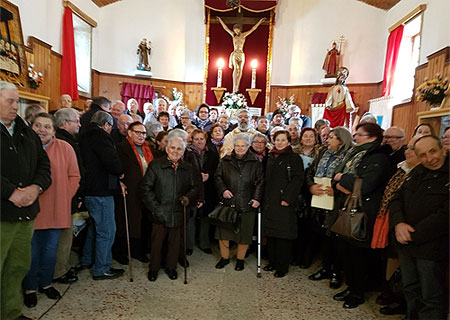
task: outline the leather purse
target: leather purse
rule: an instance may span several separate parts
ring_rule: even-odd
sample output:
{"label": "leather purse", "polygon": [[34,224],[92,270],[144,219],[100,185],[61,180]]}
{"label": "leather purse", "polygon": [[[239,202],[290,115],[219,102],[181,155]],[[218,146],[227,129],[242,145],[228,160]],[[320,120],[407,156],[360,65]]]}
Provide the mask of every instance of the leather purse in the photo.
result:
{"label": "leather purse", "polygon": [[344,206],[339,212],[338,216],[335,222],[331,227],[330,230],[342,236],[360,241],[366,241],[368,236],[367,223],[367,216],[362,210],[361,190],[362,182],[362,178],[356,178],[354,184],[352,194],[347,196]]}
{"label": "leather purse", "polygon": [[213,225],[221,227],[226,227],[235,229],[237,227],[239,220],[239,215],[235,205],[233,204],[227,206],[221,201],[215,208],[212,212],[208,214],[209,222]]}

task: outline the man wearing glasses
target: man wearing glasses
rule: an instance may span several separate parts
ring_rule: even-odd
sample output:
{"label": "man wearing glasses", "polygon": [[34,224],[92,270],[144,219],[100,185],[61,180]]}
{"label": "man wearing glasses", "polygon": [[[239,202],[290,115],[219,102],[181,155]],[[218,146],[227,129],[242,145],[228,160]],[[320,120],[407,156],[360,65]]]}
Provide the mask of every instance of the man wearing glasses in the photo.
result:
{"label": "man wearing glasses", "polygon": [[85,175],[81,183],[81,188],[85,198],[85,203],[93,222],[89,225],[81,261],[82,267],[89,267],[93,264],[93,280],[113,279],[123,275],[124,269],[115,269],[111,267],[112,257],[111,251],[115,236],[116,228],[114,216],[114,195],[120,193],[119,177],[123,172],[122,164],[115,148],[114,143],[110,135],[113,125],[113,117],[105,111],[97,111],[93,116],[85,132],[80,135],[79,142],[85,169]]}
{"label": "man wearing glasses", "polygon": [[387,144],[392,148],[392,152],[388,155],[391,161],[391,175],[393,175],[397,168],[397,164],[405,160],[405,156],[404,154],[406,147],[404,143],[405,137],[405,133],[404,129],[394,126],[392,126],[384,131],[383,138],[383,144]]}
{"label": "man wearing glasses", "polygon": [[251,139],[257,132],[255,129],[251,128],[250,123],[251,114],[247,109],[243,109],[239,111],[238,118],[238,127],[234,129],[229,133],[225,137],[223,146],[220,152],[220,157],[222,158],[226,155],[231,154],[233,147],[233,136],[244,133],[248,135]]}

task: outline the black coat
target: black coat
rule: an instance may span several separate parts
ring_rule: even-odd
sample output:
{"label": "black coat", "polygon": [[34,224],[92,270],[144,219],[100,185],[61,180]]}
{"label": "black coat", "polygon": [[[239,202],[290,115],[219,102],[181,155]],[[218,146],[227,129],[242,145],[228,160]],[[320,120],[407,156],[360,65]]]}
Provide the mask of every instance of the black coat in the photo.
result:
{"label": "black coat", "polygon": [[389,214],[390,218],[389,224],[392,229],[399,223],[403,222],[412,226],[416,230],[411,235],[412,241],[406,245],[400,245],[395,239],[395,242],[400,250],[404,250],[409,255],[416,258],[435,261],[448,261],[449,251],[449,157],[448,154],[444,164],[439,170],[430,170],[421,165],[414,168],[390,204]]}
{"label": "black coat", "polygon": [[241,160],[237,159],[234,152],[230,155],[226,156],[220,160],[214,178],[216,189],[220,198],[222,198],[223,191],[230,190],[234,197],[229,200],[225,199],[225,204],[235,204],[238,211],[249,211],[254,210],[249,203],[250,199],[254,199],[261,202],[263,193],[264,177],[262,165],[257,157],[249,151]]}
{"label": "black coat", "polygon": [[[273,153],[270,153],[266,168],[266,172],[265,176],[266,182],[263,207],[263,232],[264,236],[288,239],[295,239],[297,236],[297,215],[296,210],[298,198],[301,191],[304,180],[304,172],[302,159],[299,155],[293,152],[291,146],[287,150],[282,153],[276,158]],[[282,200],[290,205],[286,207],[281,205]]]}
{"label": "black coat", "polygon": [[0,123],[1,131],[1,221],[22,221],[31,220],[35,218],[40,209],[39,204],[37,199],[31,206],[19,208],[8,200],[16,188],[20,187],[24,188],[30,185],[35,184],[45,190],[51,185],[51,175],[49,158],[43,147],[40,139],[31,128],[30,129],[18,115],[15,120],[15,128],[12,138],[4,125]]}
{"label": "black coat", "polygon": [[188,163],[184,161],[180,161],[176,171],[172,166],[171,162],[165,157],[154,160],[151,162],[141,183],[141,194],[142,200],[146,207],[152,212],[153,220],[163,224],[167,227],[177,227],[183,225],[183,209],[180,199],[184,196],[188,197],[190,205],[195,205],[196,203],[198,188],[195,182],[193,167]]}
{"label": "black coat", "polygon": [[[365,247],[370,247],[375,220],[378,213],[381,201],[385,188],[390,177],[390,161],[388,155],[391,148],[388,146],[382,146],[366,153],[361,160],[357,167],[355,176],[351,174],[343,174],[339,183],[341,186],[350,191],[353,191],[353,186],[356,176],[359,177],[363,179],[361,190],[362,204],[363,210],[367,216],[369,236],[366,241],[349,240],[354,244]],[[344,205],[345,200],[347,196],[339,191],[335,190],[335,209],[341,209]]]}
{"label": "black coat", "polygon": [[109,134],[95,123],[90,123],[85,132],[80,135],[79,140],[79,144],[82,155],[83,163],[85,167],[85,175],[81,181],[81,191],[84,196],[111,196],[120,193],[119,177],[123,172],[122,164],[119,158],[113,141]]}

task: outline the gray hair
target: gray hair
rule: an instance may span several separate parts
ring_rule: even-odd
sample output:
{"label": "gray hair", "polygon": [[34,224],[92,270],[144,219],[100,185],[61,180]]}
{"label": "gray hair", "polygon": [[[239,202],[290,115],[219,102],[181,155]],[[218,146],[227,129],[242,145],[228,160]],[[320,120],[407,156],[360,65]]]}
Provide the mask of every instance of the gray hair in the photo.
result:
{"label": "gray hair", "polygon": [[0,81],[0,94],[2,94],[2,91],[5,90],[18,90],[16,86],[14,84],[4,81]]}
{"label": "gray hair", "polygon": [[298,121],[299,123],[298,122],[298,127],[301,127],[303,124],[303,120],[299,117],[295,116],[290,118],[289,119],[288,124],[291,125],[289,124],[293,124],[294,121]]}
{"label": "gray hair", "polygon": [[108,113],[104,111],[97,111],[92,117],[90,121],[90,123],[95,123],[98,125],[102,126],[106,123],[109,123],[112,127],[113,123],[113,117]]}
{"label": "gray hair", "polygon": [[272,128],[270,132],[270,135],[272,135],[276,132],[281,130],[285,130],[283,126],[276,126]]}
{"label": "gray hair", "polygon": [[250,147],[250,139],[249,135],[245,134],[238,134],[233,137],[233,147],[234,147],[237,140],[241,139],[246,141],[247,148],[249,145]]}
{"label": "gray hair", "polygon": [[63,121],[72,121],[73,119],[74,118],[79,117],[79,114],[77,110],[73,108],[61,108],[63,109],[59,109],[54,115],[55,119],[56,127],[60,128],[63,124]]}
{"label": "gray hair", "polygon": [[251,114],[249,110],[245,109],[241,109],[238,113],[238,116],[244,112],[246,112],[250,117]]}
{"label": "gray hair", "polygon": [[180,142],[182,146],[184,152],[186,148],[186,144],[183,138],[176,136],[172,135],[171,137],[170,135],[170,131],[168,137],[168,142],[167,146],[169,147],[174,141]]}
{"label": "gray hair", "polygon": [[43,113],[40,113],[36,115],[35,114],[34,120],[36,120],[38,118],[45,118],[50,119],[54,130],[56,130],[55,119],[56,118],[52,115],[45,112],[41,112]]}
{"label": "gray hair", "polygon": [[25,120],[32,122],[33,119],[36,114],[41,110],[45,110],[41,105],[37,104],[32,104],[34,105],[29,105],[25,110]]}
{"label": "gray hair", "polygon": [[331,132],[329,133],[333,132],[337,138],[341,141],[341,145],[339,148],[339,152],[344,152],[351,148],[353,145],[353,139],[352,135],[349,130],[345,127],[341,126],[338,126],[329,131]]}
{"label": "gray hair", "polygon": [[187,141],[188,135],[188,134],[185,130],[177,128],[172,130],[171,130],[168,135],[169,140],[172,137],[177,137],[183,139],[183,141]]}
{"label": "gray hair", "polygon": [[222,114],[218,117],[218,121],[217,119],[218,122],[221,118],[226,118],[228,122],[229,120],[229,119],[228,115],[224,114]]}
{"label": "gray hair", "polygon": [[123,101],[119,100],[115,100],[111,102],[111,106],[114,106],[116,104],[121,104],[124,108],[125,106],[125,105]]}
{"label": "gray hair", "polygon": [[363,114],[359,122],[360,124],[369,122],[370,123],[378,123],[375,115],[369,112],[367,112]]}
{"label": "gray hair", "polygon": [[317,132],[321,126],[325,125],[329,126],[330,125],[330,121],[326,119],[319,119],[315,122],[314,127]]}
{"label": "gray hair", "polygon": [[166,108],[168,105],[167,101],[163,98],[157,98],[154,102],[154,107],[158,108],[157,107],[158,105],[161,100],[165,102]]}
{"label": "gray hair", "polygon": [[191,112],[188,110],[184,110],[180,113],[180,117],[187,114],[189,117],[189,119],[192,119],[193,118]]}
{"label": "gray hair", "polygon": [[294,110],[292,111],[296,112],[301,112],[301,109],[296,105],[291,105],[288,107],[288,111]]}
{"label": "gray hair", "polygon": [[252,136],[251,140],[251,144],[253,144],[256,137],[257,138],[264,138],[265,142],[268,143],[268,137],[266,135],[259,132],[256,133],[256,134]]}
{"label": "gray hair", "polygon": [[147,132],[147,137],[152,138],[156,137],[156,134],[161,131],[163,131],[163,127],[160,123],[156,123],[152,124],[149,123],[145,124],[145,125]]}
{"label": "gray hair", "polygon": [[400,131],[402,136],[402,139],[406,138],[405,137],[405,130],[403,128],[396,126],[392,126],[388,128],[385,130],[391,129],[395,129]]}

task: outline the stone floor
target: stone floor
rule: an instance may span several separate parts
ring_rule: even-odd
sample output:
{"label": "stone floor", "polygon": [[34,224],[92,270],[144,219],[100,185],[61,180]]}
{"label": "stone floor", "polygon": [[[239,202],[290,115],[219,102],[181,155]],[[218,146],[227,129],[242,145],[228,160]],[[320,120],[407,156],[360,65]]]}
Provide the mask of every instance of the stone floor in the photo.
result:
{"label": "stone floor", "polygon": [[[257,278],[255,255],[250,255],[246,260],[245,270],[240,272],[234,270],[234,260],[221,271],[213,268],[219,257],[218,248],[213,248],[213,255],[208,255],[197,249],[189,259],[191,266],[187,271],[188,285],[183,284],[183,268],[178,267],[179,277],[176,281],[169,280],[166,274],[161,269],[157,282],[148,282],[147,277],[148,265],[133,259],[133,271],[134,281],[130,282],[128,270],[123,277],[113,280],[93,281],[89,270],[84,270],[79,273],[79,281],[71,285],[54,285],[64,295],[58,302],[50,300],[42,294],[38,294],[38,305],[31,309],[23,308],[24,314],[35,319],[53,320],[58,319],[150,319],[154,320],[177,319],[243,319],[247,320],[260,319],[309,319],[314,320],[337,319],[341,320],[376,319],[385,319],[400,320],[403,316],[383,316],[378,312],[379,306],[374,303],[377,292],[367,294],[367,302],[355,309],[347,310],[342,307],[342,302],[333,301],[332,296],[341,290],[330,289],[326,280],[316,282],[308,280],[307,276],[317,269],[317,265],[305,270],[291,266],[289,273],[283,278],[274,278],[272,273],[262,271],[262,278]],[[114,261],[114,267],[121,267]]]}

